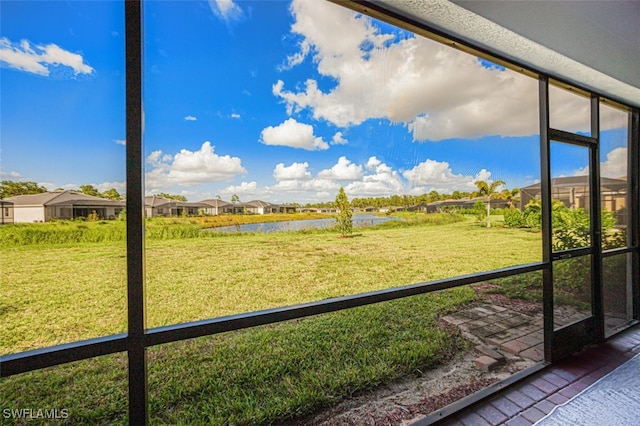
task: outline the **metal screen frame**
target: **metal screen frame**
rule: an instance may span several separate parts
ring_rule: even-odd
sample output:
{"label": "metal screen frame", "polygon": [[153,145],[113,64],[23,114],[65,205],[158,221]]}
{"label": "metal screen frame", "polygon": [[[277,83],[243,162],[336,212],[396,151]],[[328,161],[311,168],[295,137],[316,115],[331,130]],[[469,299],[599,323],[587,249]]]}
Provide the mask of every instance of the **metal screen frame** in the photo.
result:
{"label": "metal screen frame", "polygon": [[[550,212],[543,209],[543,262],[480,273],[296,305],[149,329],[145,329],[144,174],[142,136],[143,130],[142,87],[143,70],[142,65],[143,54],[142,0],[124,0],[126,52],[126,104],[127,260],[128,332],[39,349],[0,356],[0,378],[54,366],[120,352],[128,352],[128,367],[129,425],[148,424],[147,366],[146,349],[151,346],[337,311],[447,289],[493,279],[542,270],[544,275],[551,274]],[[508,66],[540,80],[541,156],[543,198],[550,206],[548,146],[541,141],[547,140],[548,100],[547,87],[550,76],[504,58],[497,52],[492,52],[456,39],[424,24],[415,22],[381,8],[370,2],[336,1],[342,5],[429,37],[477,55]],[[625,253],[632,253],[633,295],[634,318],[640,319],[640,253],[638,246],[640,239],[640,172],[638,168],[640,161],[640,113],[637,109],[630,109],[629,127],[630,231],[631,246],[606,252],[603,256]],[[545,352],[549,353],[551,341],[547,329],[553,330],[553,318],[545,318]],[[502,387],[494,386],[481,394],[486,396]],[[599,95],[592,93],[592,103]],[[545,297],[543,304],[552,303]]]}

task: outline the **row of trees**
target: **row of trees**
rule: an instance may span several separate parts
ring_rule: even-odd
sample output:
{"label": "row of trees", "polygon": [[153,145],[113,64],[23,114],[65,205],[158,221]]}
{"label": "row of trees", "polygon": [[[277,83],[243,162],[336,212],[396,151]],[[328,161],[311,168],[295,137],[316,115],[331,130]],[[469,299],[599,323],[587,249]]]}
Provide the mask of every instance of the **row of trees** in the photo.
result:
{"label": "row of trees", "polygon": [[[438,201],[451,200],[455,200],[485,196],[488,190],[492,199],[500,198],[506,200],[511,204],[519,201],[518,195],[520,191],[518,188],[512,189],[503,189],[499,191],[500,187],[505,185],[505,182],[499,180],[489,183],[482,181],[477,181],[475,185],[479,188],[474,192],[453,191],[452,193],[440,193],[434,190],[424,194],[416,196],[412,195],[394,195],[386,197],[372,197],[354,198],[350,201],[351,207],[360,208],[372,207],[379,208],[393,206],[409,207],[414,205],[427,204]],[[326,208],[336,207],[335,202],[329,201],[317,203],[308,203],[303,207]]]}
{"label": "row of trees", "polygon": [[18,195],[35,194],[47,192],[46,188],[40,185],[35,182],[16,182],[8,180],[4,180],[0,182],[0,199]]}
{"label": "row of trees", "polygon": [[[475,183],[477,190],[473,192],[465,192],[455,191],[449,194],[441,194],[434,190],[418,196],[406,195],[393,195],[389,197],[377,197],[355,198],[349,202],[350,206],[356,208],[363,208],[370,207],[379,208],[393,206],[407,207],[415,205],[428,204],[433,202],[454,199],[472,198],[481,197],[486,207],[486,213],[487,227],[491,227],[490,216],[491,204],[491,200],[496,199],[502,199],[507,201],[509,207],[514,207],[514,204],[519,201],[519,195],[520,191],[518,188],[510,189],[505,188],[500,191],[500,188],[506,185],[505,181],[499,180],[490,182],[482,181],[476,181]],[[334,202],[312,203],[306,204],[305,207],[326,208],[335,208],[340,210],[338,197]],[[344,189],[340,187],[339,195],[343,198]]]}
{"label": "row of trees", "polygon": [[[34,182],[28,181],[16,181],[4,180],[0,182],[0,199],[14,196],[36,194],[48,192],[47,188]],[[101,192],[92,185],[89,184],[83,185],[75,191],[88,195],[115,200],[120,200],[124,199],[124,195],[120,193],[114,188]],[[63,191],[63,188],[59,188],[55,191]]]}
{"label": "row of trees", "polygon": [[[20,195],[26,195],[44,193],[48,191],[45,187],[34,182],[26,181],[19,182],[7,180],[0,181],[0,199]],[[86,184],[75,190],[77,192],[92,196],[114,200],[125,200],[125,194],[121,194],[114,188],[101,192],[92,185]],[[176,195],[165,193],[159,193],[155,196],[186,202],[187,198],[181,195]],[[63,191],[63,188],[59,188],[54,191]]]}

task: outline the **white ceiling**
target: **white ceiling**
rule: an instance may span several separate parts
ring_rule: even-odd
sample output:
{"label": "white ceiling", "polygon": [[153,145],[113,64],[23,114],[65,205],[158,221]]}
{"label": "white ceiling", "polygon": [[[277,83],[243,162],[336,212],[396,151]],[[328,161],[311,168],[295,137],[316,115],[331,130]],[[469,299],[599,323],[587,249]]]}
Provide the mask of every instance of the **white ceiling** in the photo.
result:
{"label": "white ceiling", "polygon": [[523,64],[625,103],[640,107],[640,1],[586,1],[570,0],[543,1],[485,0],[481,1],[465,0],[378,0],[374,2],[387,9],[427,25]]}

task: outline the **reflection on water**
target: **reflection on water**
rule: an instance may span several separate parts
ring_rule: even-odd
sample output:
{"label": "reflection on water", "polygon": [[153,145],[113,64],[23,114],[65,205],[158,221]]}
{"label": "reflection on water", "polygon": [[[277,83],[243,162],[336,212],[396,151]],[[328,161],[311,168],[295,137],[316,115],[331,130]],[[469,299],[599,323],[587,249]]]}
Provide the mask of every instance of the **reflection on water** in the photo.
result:
{"label": "reflection on water", "polygon": [[[275,222],[269,222],[217,227],[210,230],[216,232],[259,232],[268,233],[294,231],[306,229],[328,229],[334,227],[337,221],[334,218],[320,219],[298,220]],[[353,224],[355,228],[375,225],[392,220],[400,220],[399,218],[389,217],[383,217],[371,214],[357,214],[353,216]]]}

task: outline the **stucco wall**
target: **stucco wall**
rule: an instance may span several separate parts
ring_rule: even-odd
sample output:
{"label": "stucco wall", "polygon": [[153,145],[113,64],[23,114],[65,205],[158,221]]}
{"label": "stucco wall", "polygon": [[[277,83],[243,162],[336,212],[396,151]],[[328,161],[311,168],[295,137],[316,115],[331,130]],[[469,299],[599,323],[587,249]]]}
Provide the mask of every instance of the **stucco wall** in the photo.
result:
{"label": "stucco wall", "polygon": [[14,222],[19,223],[24,223],[41,222],[45,221],[45,214],[44,207],[41,206],[37,207],[32,207],[14,206]]}

